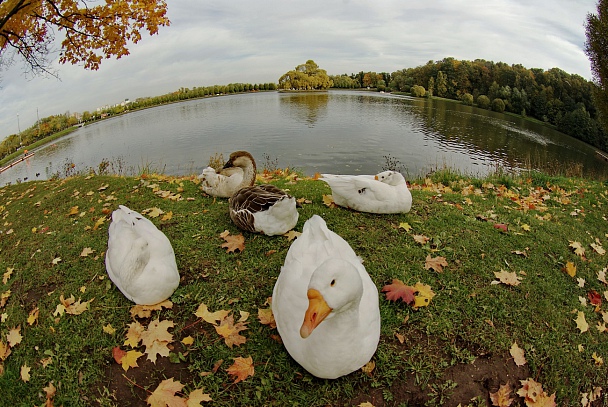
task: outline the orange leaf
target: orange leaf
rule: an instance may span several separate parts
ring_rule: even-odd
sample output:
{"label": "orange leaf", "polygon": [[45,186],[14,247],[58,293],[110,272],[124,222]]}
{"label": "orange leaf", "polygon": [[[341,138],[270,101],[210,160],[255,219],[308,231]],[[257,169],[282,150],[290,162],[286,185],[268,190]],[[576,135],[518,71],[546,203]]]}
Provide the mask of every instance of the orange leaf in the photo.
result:
{"label": "orange leaf", "polygon": [[276,328],[276,322],[271,308],[265,309],[258,308],[258,318],[261,324],[267,325],[272,329]]}
{"label": "orange leaf", "polygon": [[494,393],[490,393],[490,398],[492,402],[493,406],[502,407],[508,407],[512,405],[513,400],[511,396],[512,389],[509,383],[505,384],[506,385],[501,385],[498,391]]}
{"label": "orange leaf", "polygon": [[425,269],[430,270],[432,269],[439,273],[443,273],[443,267],[447,267],[448,265],[447,261],[446,261],[445,257],[438,257],[430,258],[432,257],[428,254],[425,260]]}
{"label": "orange leaf", "polygon": [[246,342],[246,338],[238,333],[241,331],[248,329],[245,322],[238,322],[234,325],[234,319],[232,315],[228,315],[225,319],[222,320],[219,326],[215,326],[217,333],[224,338],[226,344],[230,349],[235,345],[239,346]]}
{"label": "orange leaf", "polygon": [[254,370],[253,361],[251,357],[246,358],[238,357],[233,359],[234,363],[226,370],[230,375],[235,376],[235,381],[232,383],[237,383],[244,380],[248,377],[254,375]]}
{"label": "orange leaf", "polygon": [[540,383],[534,381],[534,380],[530,378],[526,380],[520,380],[522,386],[517,393],[519,396],[524,397],[527,406],[532,407],[556,407],[555,398],[555,393],[549,397],[544,391]]}
{"label": "orange leaf", "polygon": [[164,308],[168,309],[172,309],[173,304],[169,299],[154,305],[136,305],[131,308],[130,313],[132,317],[147,318],[151,316],[152,311],[158,310],[159,311]]}
{"label": "orange leaf", "polygon": [[160,321],[157,319],[150,322],[147,330],[141,333],[141,337],[142,345],[146,346],[145,352],[148,356],[147,358],[154,363],[156,362],[157,355],[164,356],[169,356],[170,351],[167,345],[173,341],[173,335],[168,332],[168,328],[172,328],[175,324],[171,321],[167,320]]}

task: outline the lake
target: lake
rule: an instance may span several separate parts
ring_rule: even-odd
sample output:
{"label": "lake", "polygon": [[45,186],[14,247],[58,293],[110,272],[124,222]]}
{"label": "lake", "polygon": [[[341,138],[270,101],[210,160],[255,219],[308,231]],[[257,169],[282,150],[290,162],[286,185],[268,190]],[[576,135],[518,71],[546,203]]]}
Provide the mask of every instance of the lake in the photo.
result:
{"label": "lake", "polygon": [[72,166],[74,171],[85,170],[90,167],[96,170],[102,161],[108,161],[112,170],[129,175],[147,168],[171,175],[199,174],[207,165],[210,157],[220,152],[225,159],[234,150],[248,150],[256,159],[258,167],[294,167],[306,173],[374,174],[392,163],[408,177],[417,177],[446,166],[467,174],[483,176],[499,167],[515,171],[524,168],[577,167],[584,173],[606,177],[608,164],[599,157],[591,146],[547,127],[530,121],[448,101],[420,99],[374,92],[333,90],[328,92],[302,93],[265,92],[211,97],[151,108],[104,120],[84,127],[37,150],[35,156],[0,174],[0,185],[18,181],[49,178],[56,174],[64,175]]}

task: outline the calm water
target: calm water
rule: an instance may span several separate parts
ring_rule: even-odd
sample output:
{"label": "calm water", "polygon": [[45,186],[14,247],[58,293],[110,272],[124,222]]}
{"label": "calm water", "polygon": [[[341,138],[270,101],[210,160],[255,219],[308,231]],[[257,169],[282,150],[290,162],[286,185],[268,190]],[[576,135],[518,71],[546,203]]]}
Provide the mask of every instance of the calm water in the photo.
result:
{"label": "calm water", "polygon": [[450,102],[409,98],[369,92],[331,91],[324,93],[266,93],[235,95],[189,101],[140,111],[87,126],[36,151],[35,156],[0,175],[0,185],[19,180],[46,179],[57,173],[62,174],[68,163],[75,163],[75,170],[96,169],[102,160],[110,160],[115,170],[134,172],[146,167],[172,175],[199,174],[214,154],[221,153],[226,157],[233,151],[243,149],[253,153],[260,169],[266,164],[297,168],[310,175],[316,172],[351,174],[380,172],[387,164],[387,157],[409,177],[419,176],[444,165],[475,175],[483,175],[500,166],[512,169],[557,162],[561,165],[580,164],[587,173],[608,174],[608,163],[598,158],[594,149],[579,141],[541,125]]}

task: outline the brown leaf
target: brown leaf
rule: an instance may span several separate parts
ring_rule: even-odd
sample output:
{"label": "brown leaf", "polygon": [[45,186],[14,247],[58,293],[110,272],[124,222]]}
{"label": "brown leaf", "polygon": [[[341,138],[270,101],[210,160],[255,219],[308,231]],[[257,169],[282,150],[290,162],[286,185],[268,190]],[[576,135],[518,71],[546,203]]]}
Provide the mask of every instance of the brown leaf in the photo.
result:
{"label": "brown leaf", "polygon": [[186,400],[181,397],[176,395],[176,393],[181,391],[184,386],[178,381],[173,381],[173,377],[168,379],[163,380],[146,400],[147,403],[152,407],[187,407]]}
{"label": "brown leaf", "polygon": [[532,407],[556,407],[555,398],[555,393],[549,397],[544,391],[540,383],[534,381],[534,380],[530,378],[526,380],[520,380],[522,387],[518,390],[517,394],[524,398],[527,406]]}
{"label": "brown leaf", "polygon": [[585,253],[585,250],[582,246],[580,242],[574,241],[570,241],[569,247],[573,248],[574,249],[574,253],[582,257],[584,257]]}
{"label": "brown leaf", "polygon": [[260,308],[258,308],[258,318],[261,324],[267,325],[272,329],[276,328],[276,322],[271,308],[264,309]]}
{"label": "brown leaf", "polygon": [[446,261],[445,257],[438,257],[430,258],[432,257],[428,254],[425,260],[425,269],[430,270],[432,269],[439,273],[443,273],[443,267],[447,267],[448,265],[447,261]]}
{"label": "brown leaf", "polygon": [[427,237],[423,235],[413,235],[413,238],[415,242],[421,245],[425,245],[430,239]]}
{"label": "brown leaf", "polygon": [[498,281],[492,281],[491,285],[492,284],[499,284],[501,283],[512,286],[516,286],[520,284],[521,277],[517,276],[517,273],[513,272],[508,272],[504,270],[499,271],[501,272],[494,272],[495,276],[500,280]]}
{"label": "brown leaf", "polygon": [[237,250],[243,252],[245,248],[244,244],[245,240],[244,236],[241,234],[237,235],[230,235],[220,236],[226,241],[220,246],[227,249],[227,253],[235,252]]}
{"label": "brown leaf", "polygon": [[336,208],[338,207],[335,203],[332,195],[323,195],[323,204],[330,208]]}
{"label": "brown leaf", "polygon": [[228,315],[227,317],[222,320],[219,326],[215,326],[216,331],[219,335],[223,337],[227,346],[231,349],[234,345],[239,346],[246,342],[246,338],[238,333],[249,328],[246,327],[246,322],[240,322],[234,323],[234,319],[232,315]]}
{"label": "brown leaf", "polygon": [[233,383],[237,383],[244,380],[248,377],[254,375],[254,370],[253,361],[251,357],[246,358],[238,357],[233,359],[234,363],[226,371],[231,375],[236,377]]}
{"label": "brown leaf", "polygon": [[510,353],[513,358],[516,365],[518,366],[522,366],[526,364],[526,360],[524,354],[524,350],[519,347],[515,341],[510,349]]}
{"label": "brown leaf", "polygon": [[160,303],[152,305],[136,305],[132,307],[130,311],[131,317],[146,318],[151,317],[152,311],[159,311],[164,308],[168,309],[172,309],[173,304],[170,300],[166,300]]}
{"label": "brown leaf", "polygon": [[512,391],[511,387],[509,383],[505,384],[506,385],[501,385],[498,391],[494,393],[490,393],[490,398],[492,402],[493,406],[500,407],[510,407],[513,401],[511,397],[511,393]]}
{"label": "brown leaf", "polygon": [[213,401],[209,394],[204,393],[203,389],[195,389],[189,393],[187,403],[187,407],[194,407],[201,406],[200,402],[206,402]]}

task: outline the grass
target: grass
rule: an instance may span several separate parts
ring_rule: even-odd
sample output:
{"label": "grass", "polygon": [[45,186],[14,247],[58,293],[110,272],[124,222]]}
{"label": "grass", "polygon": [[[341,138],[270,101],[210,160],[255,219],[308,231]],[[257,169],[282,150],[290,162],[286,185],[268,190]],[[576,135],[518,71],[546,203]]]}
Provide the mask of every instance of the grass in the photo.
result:
{"label": "grass", "polygon": [[0,166],[4,166],[10,162],[14,159],[20,157],[23,153],[24,150],[32,151],[34,149],[38,147],[49,143],[57,139],[73,132],[79,128],[74,126],[53,134],[49,136],[37,141],[18,150],[0,159]]}
{"label": "grass", "polygon": [[[501,174],[477,180],[448,171],[438,171],[426,179],[412,180],[413,207],[409,214],[377,215],[324,206],[323,195],[331,192],[324,183],[305,178],[296,182],[278,174],[271,182],[308,201],[301,207],[297,231],[312,214],[318,214],[356,250],[379,290],[395,278],[412,285],[419,281],[430,286],[436,294],[429,306],[415,310],[406,304],[389,302],[381,295],[382,334],[371,375],[358,371],[334,381],[315,379],[298,366],[275,339],[277,332],[257,320],[257,308],[264,308],[291,242],[285,237],[269,237],[245,233],[245,252],[227,253],[221,246],[220,232],[240,233],[229,219],[227,201],[203,196],[195,177],[178,178],[152,174],[130,177],[92,175],[23,183],[0,188],[0,274],[13,269],[3,285],[0,279],[0,296],[10,291],[1,310],[0,341],[6,345],[9,332],[18,326],[23,338],[1,362],[0,393],[5,405],[41,405],[45,402],[44,389],[51,381],[57,389],[54,405],[76,406],[145,405],[145,397],[169,376],[185,384],[184,394],[201,387],[212,397],[214,405],[356,405],[368,401],[376,405],[491,405],[487,394],[510,380],[513,388],[520,389],[518,379],[535,378],[560,406],[580,406],[581,395],[606,384],[608,356],[608,332],[600,332],[608,287],[598,280],[598,272],[607,266],[608,257],[591,248],[592,243],[608,248],[606,209],[608,186],[600,181],[532,173],[516,176]],[[103,256],[107,246],[108,213],[121,203],[139,212],[157,206],[173,217],[152,220],[172,241],[182,281],[171,299],[174,308],[154,312],[152,317],[174,321],[172,356],[158,358],[156,365],[140,357],[139,366],[124,372],[112,357],[112,348],[123,345],[132,307],[106,276]],[[228,349],[210,324],[198,320],[194,313],[201,302],[213,310],[250,311],[245,344]],[[235,384],[226,369],[237,356],[254,358],[255,375]],[[91,302],[88,310],[79,315],[54,315],[61,295]],[[470,384],[456,374],[479,363],[494,363],[486,377]],[[519,273],[521,285],[491,284],[499,270]],[[525,351],[526,366],[515,366],[508,351],[515,341]],[[448,264],[441,273],[425,268],[426,256],[445,258]],[[599,309],[579,302],[594,289],[604,300]],[[581,334],[573,320],[581,310],[591,327]],[[577,265],[575,279],[562,271],[567,261]],[[586,251],[583,257],[575,254],[569,243],[580,242]],[[29,382],[22,381],[20,372],[23,365],[31,367]],[[415,242],[413,235],[424,235],[430,239],[424,246]],[[28,324],[28,314],[38,307],[38,321]],[[189,347],[179,342],[189,335],[195,340]],[[508,233],[495,228],[495,224],[508,224]],[[80,255],[85,246],[95,251],[86,257]],[[102,329],[109,324],[117,330],[109,335]],[[161,197],[160,191],[171,191],[173,199]],[[495,373],[506,369],[511,375],[508,379]],[[586,279],[584,288],[579,287],[576,277]],[[208,375],[219,361],[224,361],[214,373]],[[460,395],[469,385],[471,394]],[[594,354],[607,362],[597,363]],[[473,386],[486,383],[481,391]]]}

